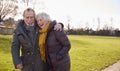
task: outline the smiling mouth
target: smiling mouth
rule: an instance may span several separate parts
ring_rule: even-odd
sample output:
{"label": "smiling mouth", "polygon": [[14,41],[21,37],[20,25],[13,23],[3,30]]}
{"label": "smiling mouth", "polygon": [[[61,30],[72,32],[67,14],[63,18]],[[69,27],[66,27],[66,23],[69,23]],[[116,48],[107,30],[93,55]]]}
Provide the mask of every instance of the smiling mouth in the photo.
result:
{"label": "smiling mouth", "polygon": [[39,24],[40,28],[41,27],[45,24]]}

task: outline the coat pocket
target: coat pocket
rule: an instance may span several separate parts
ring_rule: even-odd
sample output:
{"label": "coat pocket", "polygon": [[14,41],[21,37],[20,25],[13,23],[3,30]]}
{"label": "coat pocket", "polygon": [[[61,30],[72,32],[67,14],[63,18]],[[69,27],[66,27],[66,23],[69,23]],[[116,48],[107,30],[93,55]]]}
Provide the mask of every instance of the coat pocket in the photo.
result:
{"label": "coat pocket", "polygon": [[27,65],[31,63],[32,61],[32,54],[31,56],[28,52],[26,55],[21,56],[22,63],[23,65]]}
{"label": "coat pocket", "polygon": [[56,67],[57,63],[56,54],[50,54],[50,60],[53,67]]}

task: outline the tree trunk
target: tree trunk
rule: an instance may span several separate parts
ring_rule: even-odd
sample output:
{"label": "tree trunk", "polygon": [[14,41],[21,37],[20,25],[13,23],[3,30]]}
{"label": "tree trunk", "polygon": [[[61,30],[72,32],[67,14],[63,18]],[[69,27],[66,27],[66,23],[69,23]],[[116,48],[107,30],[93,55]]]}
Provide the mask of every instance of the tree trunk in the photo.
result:
{"label": "tree trunk", "polygon": [[0,15],[0,22],[2,22],[3,21]]}

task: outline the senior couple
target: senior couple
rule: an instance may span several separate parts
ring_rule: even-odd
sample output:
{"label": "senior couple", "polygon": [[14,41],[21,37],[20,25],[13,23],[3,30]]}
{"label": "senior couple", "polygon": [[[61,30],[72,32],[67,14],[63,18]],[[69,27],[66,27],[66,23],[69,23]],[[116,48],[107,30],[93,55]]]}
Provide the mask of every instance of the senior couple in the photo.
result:
{"label": "senior couple", "polygon": [[47,13],[43,13],[43,12],[36,15],[34,10],[30,8],[27,8],[23,13],[23,20],[20,20],[17,25],[16,29],[14,30],[12,42],[11,51],[13,62],[14,65],[16,69],[20,69],[22,71],[70,71],[70,62],[69,51],[71,47],[70,42],[63,29],[63,24],[61,23],[57,23],[56,21],[52,21],[50,17]]}

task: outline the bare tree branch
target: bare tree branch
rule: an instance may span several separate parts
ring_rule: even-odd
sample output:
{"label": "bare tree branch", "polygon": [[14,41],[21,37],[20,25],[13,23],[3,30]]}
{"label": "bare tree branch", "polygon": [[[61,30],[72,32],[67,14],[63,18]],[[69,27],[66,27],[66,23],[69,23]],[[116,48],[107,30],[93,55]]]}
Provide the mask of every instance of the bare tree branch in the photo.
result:
{"label": "bare tree branch", "polygon": [[1,1],[0,2],[0,23],[6,16],[11,15],[16,15],[18,6],[17,6],[16,2],[17,4],[17,0],[3,0]]}
{"label": "bare tree branch", "polygon": [[23,2],[27,4],[28,7],[29,4],[29,0],[22,0]]}

